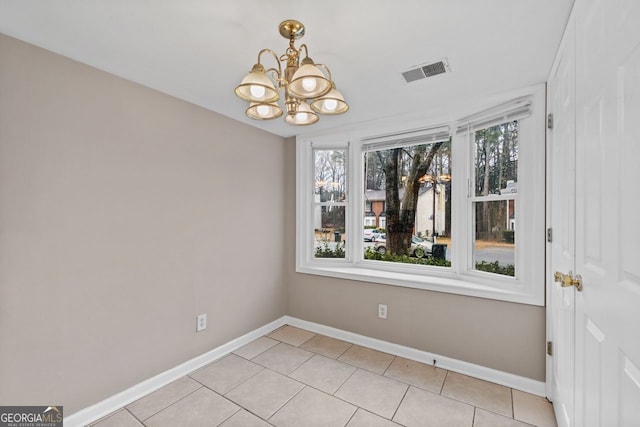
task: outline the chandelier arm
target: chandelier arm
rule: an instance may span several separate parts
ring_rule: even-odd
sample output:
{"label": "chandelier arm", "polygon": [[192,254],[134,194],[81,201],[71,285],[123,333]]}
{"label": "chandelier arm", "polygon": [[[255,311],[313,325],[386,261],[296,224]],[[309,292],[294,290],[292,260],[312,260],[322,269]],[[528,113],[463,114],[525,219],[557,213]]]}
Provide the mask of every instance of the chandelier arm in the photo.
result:
{"label": "chandelier arm", "polygon": [[308,48],[306,44],[301,44],[298,50],[298,52],[302,51],[303,47],[305,51],[305,58],[309,57]]}
{"label": "chandelier arm", "polygon": [[[281,72],[277,69],[272,67],[266,70],[265,69],[265,74],[269,75],[273,81],[277,84],[278,88],[282,87],[282,81]],[[267,74],[270,72],[274,74],[272,75]]]}
{"label": "chandelier arm", "polygon": [[282,74],[281,65],[280,66],[280,61],[276,53],[270,49],[261,49],[258,55],[258,64],[261,64],[260,59],[263,53],[268,53],[272,55],[276,61],[278,68],[277,70],[279,78]]}
{"label": "chandelier arm", "polygon": [[326,72],[328,76],[328,80],[331,82],[333,81],[332,76],[330,70],[327,65],[321,64],[315,64],[315,66],[319,68],[323,68]]}

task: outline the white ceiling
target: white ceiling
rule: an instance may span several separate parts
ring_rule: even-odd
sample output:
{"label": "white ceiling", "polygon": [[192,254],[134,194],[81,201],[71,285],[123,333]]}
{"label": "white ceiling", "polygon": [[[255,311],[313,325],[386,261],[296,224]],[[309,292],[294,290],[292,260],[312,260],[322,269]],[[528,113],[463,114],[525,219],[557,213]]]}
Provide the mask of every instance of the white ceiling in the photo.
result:
{"label": "white ceiling", "polygon": [[[346,0],[303,1],[299,0],[235,0],[231,1],[193,0],[0,0],[0,32],[25,41],[281,136],[329,129],[408,113],[438,111],[450,114],[461,106],[486,97],[545,82],[574,0]],[[349,112],[341,116],[322,116],[318,123],[308,128],[293,127],[285,124],[282,118],[265,122],[252,120],[243,115],[247,104],[234,96],[233,90],[255,62],[259,49],[268,48],[283,54],[289,42],[278,34],[278,24],[284,19],[297,19],[306,26],[306,36],[299,42],[306,43],[315,62],[329,65],[336,84],[350,105]],[[452,72],[409,84],[403,81],[400,74],[413,66],[437,61],[447,57]],[[273,67],[276,61],[265,56],[262,61]]]}

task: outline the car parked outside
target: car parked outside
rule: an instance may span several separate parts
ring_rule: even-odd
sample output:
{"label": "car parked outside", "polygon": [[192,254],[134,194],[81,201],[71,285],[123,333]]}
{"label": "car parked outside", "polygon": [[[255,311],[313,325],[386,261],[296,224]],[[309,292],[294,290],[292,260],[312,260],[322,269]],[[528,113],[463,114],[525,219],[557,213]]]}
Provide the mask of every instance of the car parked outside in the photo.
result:
{"label": "car parked outside", "polygon": [[382,235],[381,231],[377,229],[364,229],[364,234],[363,232],[364,237],[364,241],[369,242],[373,242],[381,235]]}
{"label": "car parked outside", "polygon": [[[428,254],[432,254],[432,248],[433,242],[426,240],[414,235],[412,237],[412,241],[411,245],[409,249],[409,255],[421,258]],[[374,247],[377,252],[381,254],[385,254],[387,250],[386,245],[386,234],[381,234],[375,241]]]}

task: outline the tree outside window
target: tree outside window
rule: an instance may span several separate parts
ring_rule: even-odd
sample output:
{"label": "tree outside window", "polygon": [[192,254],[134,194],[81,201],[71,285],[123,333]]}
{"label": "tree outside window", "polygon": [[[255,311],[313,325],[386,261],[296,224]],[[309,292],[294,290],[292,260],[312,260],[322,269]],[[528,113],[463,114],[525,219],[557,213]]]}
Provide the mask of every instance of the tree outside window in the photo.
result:
{"label": "tree outside window", "polygon": [[[365,169],[364,173],[365,195],[375,192],[384,194],[386,240],[382,243],[379,242],[365,250],[365,257],[371,259],[383,259],[388,261],[415,262],[411,257],[420,258],[433,258],[438,254],[432,250],[437,236],[442,236],[444,242],[450,243],[449,237],[451,229],[451,207],[449,202],[451,194],[451,144],[449,139],[437,142],[411,145],[367,151],[364,155]],[[446,262],[441,262],[437,265],[451,265]],[[444,261],[446,251],[441,253]]]}

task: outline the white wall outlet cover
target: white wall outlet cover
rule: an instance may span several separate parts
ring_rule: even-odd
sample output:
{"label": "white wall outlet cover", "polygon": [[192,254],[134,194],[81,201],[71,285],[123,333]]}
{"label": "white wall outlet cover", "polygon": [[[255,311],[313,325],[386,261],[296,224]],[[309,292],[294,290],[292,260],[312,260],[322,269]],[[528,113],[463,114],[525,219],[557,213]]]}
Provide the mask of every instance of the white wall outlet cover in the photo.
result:
{"label": "white wall outlet cover", "polygon": [[387,317],[387,305],[383,304],[379,304],[378,309],[378,317],[382,319],[386,319]]}
{"label": "white wall outlet cover", "polygon": [[199,332],[207,328],[207,316],[206,314],[202,314],[197,316],[197,324],[196,331]]}

